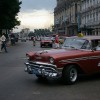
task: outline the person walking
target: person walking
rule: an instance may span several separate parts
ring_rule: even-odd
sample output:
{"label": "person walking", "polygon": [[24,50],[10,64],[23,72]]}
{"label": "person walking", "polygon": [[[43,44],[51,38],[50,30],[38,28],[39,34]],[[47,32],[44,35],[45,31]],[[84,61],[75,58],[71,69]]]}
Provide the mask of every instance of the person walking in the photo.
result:
{"label": "person walking", "polygon": [[15,36],[12,32],[10,36],[11,42],[12,47],[14,44],[15,46]]}
{"label": "person walking", "polygon": [[84,36],[83,33],[80,32],[78,35],[78,37],[83,37]]}
{"label": "person walking", "polygon": [[1,52],[3,48],[7,54],[6,42],[6,40],[5,33],[3,33],[1,37]]}
{"label": "person walking", "polygon": [[34,47],[36,43],[36,39],[34,35],[32,38],[33,44]]}
{"label": "person walking", "polygon": [[59,48],[59,39],[58,35],[56,35],[55,40],[55,48]]}
{"label": "person walking", "polygon": [[33,42],[34,47],[36,44],[36,39],[34,35]]}

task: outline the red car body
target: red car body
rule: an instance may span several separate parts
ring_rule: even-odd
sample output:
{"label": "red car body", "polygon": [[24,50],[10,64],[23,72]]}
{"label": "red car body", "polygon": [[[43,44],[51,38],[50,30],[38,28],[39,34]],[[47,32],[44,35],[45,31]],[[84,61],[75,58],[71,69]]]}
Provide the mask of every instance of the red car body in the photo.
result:
{"label": "red car body", "polygon": [[[80,48],[73,48],[75,47],[67,48],[63,47],[60,49],[55,49],[40,51],[34,52],[30,52],[26,53],[26,56],[29,58],[27,63],[25,63],[26,65],[25,71],[27,71],[29,73],[34,74],[38,77],[42,77],[59,78],[59,77],[63,78],[63,81],[68,84],[72,84],[76,82],[79,74],[91,74],[96,73],[100,71],[100,51],[99,47],[100,45],[98,46],[98,50],[95,46],[94,48],[91,43],[95,41],[99,41],[97,42],[100,43],[100,37],[95,37],[91,36],[93,37],[84,37],[84,38],[73,37],[73,39],[74,41],[74,38],[77,39],[80,44],[81,44],[81,42],[85,41],[83,46]],[[86,45],[86,49],[85,47]],[[65,41],[66,43],[66,40]]]}
{"label": "red car body", "polygon": [[41,37],[40,46],[41,47],[52,47],[53,44],[51,38],[49,37],[43,37],[42,39]]}

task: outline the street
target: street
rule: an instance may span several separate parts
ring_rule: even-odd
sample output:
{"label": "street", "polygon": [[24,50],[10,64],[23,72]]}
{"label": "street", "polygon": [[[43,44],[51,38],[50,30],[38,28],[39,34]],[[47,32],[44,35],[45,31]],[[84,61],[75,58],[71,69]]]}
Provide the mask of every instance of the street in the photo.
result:
{"label": "street", "polygon": [[73,85],[65,85],[60,81],[62,80],[48,80],[50,81],[44,80],[38,80],[38,78],[34,75],[27,74],[24,70],[25,67],[24,62],[26,62],[25,56],[26,52],[34,50],[35,51],[37,51],[43,49],[52,49],[50,48],[40,48],[39,42],[37,42],[35,48],[33,45],[32,47],[32,42],[27,40],[27,42],[20,42],[20,41],[14,46],[10,46],[6,49],[8,49],[8,53],[2,52],[0,54],[0,100],[87,100],[91,99],[92,100],[99,100],[100,98],[100,73],[99,75],[91,76],[85,76],[79,79],[77,83]]}

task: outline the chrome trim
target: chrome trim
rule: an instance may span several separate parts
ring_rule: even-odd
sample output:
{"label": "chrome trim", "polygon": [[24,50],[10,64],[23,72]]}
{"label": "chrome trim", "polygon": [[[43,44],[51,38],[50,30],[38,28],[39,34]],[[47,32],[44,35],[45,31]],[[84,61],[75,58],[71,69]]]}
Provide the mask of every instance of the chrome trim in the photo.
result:
{"label": "chrome trim", "polygon": [[44,65],[51,66],[57,68],[57,66],[52,64],[41,62],[34,62],[30,61],[27,63],[31,63],[35,64],[35,63],[40,65]]}
{"label": "chrome trim", "polygon": [[94,59],[99,59],[100,58],[100,54],[99,56],[93,56],[81,57],[77,58],[67,59],[59,61],[60,62],[66,63],[69,62],[75,62],[83,60],[88,60],[91,59],[89,60],[93,59],[96,60]]}
{"label": "chrome trim", "polygon": [[[61,77],[61,72],[58,71],[57,66],[52,64],[40,62],[36,62],[28,61],[30,62],[26,62],[25,65],[26,65],[25,72],[31,73],[30,72],[32,73],[30,74],[40,75],[45,77],[56,78]],[[26,70],[27,70],[27,71],[26,72]]]}

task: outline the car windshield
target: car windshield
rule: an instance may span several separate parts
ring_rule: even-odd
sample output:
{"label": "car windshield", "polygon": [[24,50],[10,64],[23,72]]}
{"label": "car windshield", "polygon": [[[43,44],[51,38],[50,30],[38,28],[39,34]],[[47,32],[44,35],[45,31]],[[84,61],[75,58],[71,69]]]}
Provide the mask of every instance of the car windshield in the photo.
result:
{"label": "car windshield", "polygon": [[89,43],[90,42],[86,40],[81,38],[67,38],[64,43],[63,46],[64,48],[68,48],[79,49],[86,49]]}
{"label": "car windshield", "polygon": [[49,37],[44,37],[40,40],[51,40],[51,38]]}

